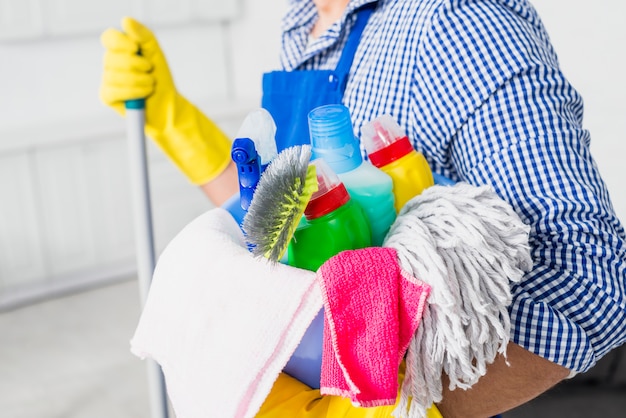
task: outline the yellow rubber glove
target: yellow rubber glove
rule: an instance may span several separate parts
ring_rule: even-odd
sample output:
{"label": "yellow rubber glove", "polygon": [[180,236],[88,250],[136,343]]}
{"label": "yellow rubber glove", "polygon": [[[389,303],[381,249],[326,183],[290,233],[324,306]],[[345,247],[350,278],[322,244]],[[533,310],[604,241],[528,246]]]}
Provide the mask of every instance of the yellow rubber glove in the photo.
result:
{"label": "yellow rubber glove", "polygon": [[[396,406],[382,406],[370,408],[353,407],[349,399],[337,396],[322,396],[319,390],[313,389],[284,373],[281,373],[275,383],[270,393],[255,418],[281,418],[285,417],[306,418],[389,418]],[[427,412],[427,418],[444,418],[433,404]],[[400,380],[405,376],[401,371]]]}
{"label": "yellow rubber glove", "polygon": [[100,97],[103,102],[117,111],[121,116],[125,114],[124,102],[131,99],[146,98],[146,134],[154,140],[160,148],[193,183],[199,185],[207,183],[219,175],[230,163],[231,141],[221,130],[198,109],[177,91],[165,57],[153,33],[142,24],[126,16],[122,21],[122,31],[111,28],[102,33],[101,42],[105,49],[103,78],[100,90]]}

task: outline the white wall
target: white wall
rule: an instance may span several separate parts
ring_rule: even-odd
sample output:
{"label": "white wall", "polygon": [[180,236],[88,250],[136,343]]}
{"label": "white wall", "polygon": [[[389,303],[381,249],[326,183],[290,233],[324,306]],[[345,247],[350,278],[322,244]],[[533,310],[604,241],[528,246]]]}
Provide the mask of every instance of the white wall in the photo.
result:
{"label": "white wall", "polygon": [[[127,13],[148,22],[160,39],[180,90],[216,120],[229,133],[233,135],[246,112],[259,103],[261,73],[276,67],[280,19],[288,1],[279,0],[0,0],[0,205],[0,309],[27,299],[91,282],[99,282],[131,274],[134,269],[134,249],[123,120],[99,102],[97,95],[100,80],[102,51],[98,37],[106,27],[119,25],[119,18]],[[592,133],[592,150],[609,187],[618,214],[626,221],[626,190],[622,185],[622,168],[626,147],[626,84],[623,78],[626,5],[610,0],[585,1],[579,0],[535,0],[559,55],[564,72],[582,94],[586,102],[585,125]],[[160,250],[186,223],[211,205],[154,147],[149,146],[157,246]]]}
{"label": "white wall", "polygon": [[[103,50],[99,40],[100,33],[109,26],[118,26],[121,16],[131,15],[147,23],[156,33],[167,56],[179,90],[210,115],[229,134],[234,134],[245,114],[260,101],[260,72],[276,67],[281,9],[286,5],[285,0],[275,0],[271,9],[251,0],[0,0],[0,213],[0,310],[40,296],[130,275],[135,270],[133,230],[124,121],[98,100]],[[151,143],[149,148],[156,244],[159,251],[190,220],[211,207],[207,200]]]}

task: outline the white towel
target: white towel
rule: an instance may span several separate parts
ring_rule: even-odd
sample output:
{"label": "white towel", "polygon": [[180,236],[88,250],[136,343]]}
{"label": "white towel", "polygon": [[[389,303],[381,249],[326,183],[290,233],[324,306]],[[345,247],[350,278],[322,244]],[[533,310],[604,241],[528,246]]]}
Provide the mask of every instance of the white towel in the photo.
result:
{"label": "white towel", "polygon": [[248,252],[243,235],[235,221],[224,209],[216,208],[202,215],[189,224],[171,241],[158,260],[149,294],[134,336],[131,341],[131,352],[142,358],[151,357],[162,367],[170,400],[178,418],[235,417],[253,417],[270,391],[276,378],[294,351],[307,328],[322,306],[321,293],[315,283],[315,273],[279,264],[271,265],[265,260],[255,258]]}

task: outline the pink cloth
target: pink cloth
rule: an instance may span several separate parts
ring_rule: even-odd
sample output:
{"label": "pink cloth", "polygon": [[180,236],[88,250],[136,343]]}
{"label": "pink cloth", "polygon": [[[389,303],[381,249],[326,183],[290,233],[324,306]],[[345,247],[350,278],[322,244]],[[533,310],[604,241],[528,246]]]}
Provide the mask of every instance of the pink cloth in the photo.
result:
{"label": "pink cloth", "polygon": [[354,405],[368,407],[394,404],[397,396],[399,365],[420,322],[430,287],[401,269],[394,248],[373,247],[359,250],[344,251],[328,260],[318,271],[317,278],[321,286],[325,309],[325,320],[322,361],[321,394],[336,395],[350,398]]}

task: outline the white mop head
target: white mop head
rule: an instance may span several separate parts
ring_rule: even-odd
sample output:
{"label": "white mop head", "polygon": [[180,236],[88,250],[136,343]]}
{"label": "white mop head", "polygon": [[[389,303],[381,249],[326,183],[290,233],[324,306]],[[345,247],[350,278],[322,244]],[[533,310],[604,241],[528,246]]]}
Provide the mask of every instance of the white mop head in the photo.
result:
{"label": "white mop head", "polygon": [[432,186],[407,203],[400,212],[383,245],[396,249],[402,267],[431,286],[432,291],[420,326],[410,345],[407,357],[405,379],[403,383],[400,403],[393,414],[404,417],[424,417],[428,408],[442,398],[441,376],[445,372],[450,380],[450,388],[468,389],[486,373],[486,366],[494,361],[498,353],[504,354],[509,340],[510,321],[507,309],[511,302],[510,282],[519,282],[532,265],[528,242],[529,227],[523,223],[507,202],[503,201],[490,187],[476,187],[463,182],[452,186]]}

